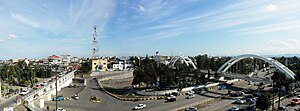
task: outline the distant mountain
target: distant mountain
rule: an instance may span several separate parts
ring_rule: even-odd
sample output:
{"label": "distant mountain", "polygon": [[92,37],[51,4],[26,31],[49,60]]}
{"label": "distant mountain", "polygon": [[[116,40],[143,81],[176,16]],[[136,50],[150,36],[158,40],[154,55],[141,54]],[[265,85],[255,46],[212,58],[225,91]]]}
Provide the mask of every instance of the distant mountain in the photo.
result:
{"label": "distant mountain", "polygon": [[300,54],[280,54],[276,55],[263,55],[261,56],[270,57],[283,57],[281,56],[288,57],[292,57],[297,56],[295,57],[300,57]]}

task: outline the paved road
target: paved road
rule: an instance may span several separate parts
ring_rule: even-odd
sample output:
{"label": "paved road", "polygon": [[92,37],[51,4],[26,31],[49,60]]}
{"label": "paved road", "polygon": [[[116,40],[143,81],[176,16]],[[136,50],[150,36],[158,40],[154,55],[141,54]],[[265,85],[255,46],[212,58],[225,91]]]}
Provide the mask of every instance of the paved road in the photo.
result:
{"label": "paved road", "polygon": [[[230,107],[232,106],[236,106],[241,108],[244,106],[242,105],[236,104],[232,104],[236,99],[240,99],[243,97],[234,97],[236,98],[232,98],[222,99],[206,106],[207,107],[199,108],[199,111],[224,111]],[[243,81],[238,81],[240,82],[235,83],[235,85],[232,85],[235,87],[228,87],[232,90],[237,90],[232,88],[238,87],[236,88],[245,88],[250,87],[253,85],[248,85],[247,82]],[[224,89],[222,90],[228,91],[228,89]]]}
{"label": "paved road", "polygon": [[[225,91],[221,91],[221,93],[217,92],[207,92],[203,93],[200,95],[196,95],[196,97],[191,99],[185,99],[186,96],[182,96],[178,97],[176,102],[165,102],[165,100],[142,101],[120,101],[108,95],[103,91],[98,86],[97,82],[91,78],[87,78],[87,86],[84,90],[79,96],[81,98],[78,100],[67,100],[61,101],[59,102],[59,106],[71,111],[97,111],[101,110],[108,111],[119,111],[117,110],[125,111],[129,111],[135,106],[140,103],[144,103],[147,104],[147,108],[143,109],[145,111],[164,111],[176,109],[176,108],[195,103],[209,98],[216,97],[225,93],[227,92]],[[93,103],[89,100],[92,95],[95,95],[101,98],[102,103]],[[48,101],[50,102],[45,102],[46,106],[49,105],[50,107],[54,107],[56,102],[52,101]]]}
{"label": "paved road", "polygon": [[14,100],[16,99],[16,96],[21,97],[20,95],[16,95],[11,97],[10,98],[5,100],[1,102],[0,103],[0,111],[4,109],[5,107],[9,107],[13,105],[14,104],[15,104]]}

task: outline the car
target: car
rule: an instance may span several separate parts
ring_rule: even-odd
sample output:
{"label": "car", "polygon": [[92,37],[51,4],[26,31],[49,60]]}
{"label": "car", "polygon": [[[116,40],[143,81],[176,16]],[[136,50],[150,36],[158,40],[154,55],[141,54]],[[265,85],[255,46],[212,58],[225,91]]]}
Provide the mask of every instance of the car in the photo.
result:
{"label": "car", "polygon": [[59,101],[64,100],[64,97],[62,96],[58,96],[54,98],[53,97],[53,101]]}
{"label": "car", "polygon": [[249,104],[254,104],[256,100],[256,98],[247,98],[246,101],[247,102],[251,103]]}
{"label": "car", "polygon": [[285,106],[280,106],[279,109],[278,107],[276,111],[288,111],[288,108]]}
{"label": "car", "polygon": [[172,102],[176,101],[176,96],[172,95],[171,95],[167,97],[166,98],[167,102]]}
{"label": "car", "polygon": [[195,95],[193,94],[189,95],[185,98],[187,99],[190,99],[195,97]]}
{"label": "car", "polygon": [[65,75],[61,73],[56,75],[59,77],[61,77]]}
{"label": "car", "polygon": [[239,111],[240,110],[237,106],[233,106],[229,108],[228,107],[227,111]]}
{"label": "car", "polygon": [[25,88],[21,90],[20,95],[25,95],[29,93],[29,90],[26,88]]}
{"label": "car", "polygon": [[79,98],[79,96],[75,94],[75,95],[72,96],[72,98],[74,98],[76,100],[80,99]]}
{"label": "car", "polygon": [[34,85],[36,86],[31,87],[36,90],[37,89],[41,88],[41,86],[39,85]]}
{"label": "car", "polygon": [[46,80],[45,82],[44,80],[41,84],[41,86],[46,86],[47,84]]}
{"label": "car", "polygon": [[296,105],[300,104],[300,98],[295,98],[291,100],[291,104],[292,106],[296,106]]}
{"label": "car", "polygon": [[61,108],[57,108],[57,110],[55,111],[67,111],[65,109]]}
{"label": "car", "polygon": [[237,92],[239,96],[245,95],[246,94],[242,91],[237,91],[236,94]]}
{"label": "car", "polygon": [[186,111],[197,111],[197,107],[191,107],[186,109],[184,110]]}
{"label": "car", "polygon": [[239,104],[244,104],[246,102],[240,99],[238,99],[234,101],[234,103]]}
{"label": "car", "polygon": [[228,88],[225,86],[227,85],[221,85],[219,89],[220,90]]}
{"label": "car", "polygon": [[246,105],[248,106],[244,106],[242,110],[245,111],[255,111],[255,110],[254,106],[252,106]]}
{"label": "car", "polygon": [[194,91],[190,91],[185,94],[187,95],[191,95],[195,93]]}
{"label": "car", "polygon": [[238,97],[244,95],[244,93],[240,91],[236,91],[238,92],[232,92],[231,91],[230,96],[234,97]]}
{"label": "car", "polygon": [[133,108],[133,110],[137,110],[145,108],[147,105],[145,104],[139,104]]}

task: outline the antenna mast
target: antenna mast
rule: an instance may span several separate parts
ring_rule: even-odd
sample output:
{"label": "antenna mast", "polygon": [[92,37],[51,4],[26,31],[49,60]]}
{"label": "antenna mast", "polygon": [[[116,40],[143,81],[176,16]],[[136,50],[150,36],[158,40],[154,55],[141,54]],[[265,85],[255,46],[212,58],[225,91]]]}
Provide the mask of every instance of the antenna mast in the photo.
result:
{"label": "antenna mast", "polygon": [[94,59],[99,58],[99,53],[98,40],[97,41],[98,36],[97,32],[97,28],[98,27],[94,26],[93,33],[93,39],[92,44],[93,46],[92,55],[93,53],[92,58]]}

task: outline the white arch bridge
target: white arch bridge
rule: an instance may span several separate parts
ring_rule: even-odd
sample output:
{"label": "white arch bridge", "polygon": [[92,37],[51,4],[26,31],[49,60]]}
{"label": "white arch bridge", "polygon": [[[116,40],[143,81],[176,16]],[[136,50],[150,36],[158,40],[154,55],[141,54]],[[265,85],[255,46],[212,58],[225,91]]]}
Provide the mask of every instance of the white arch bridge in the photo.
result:
{"label": "white arch bridge", "polygon": [[[271,58],[268,58],[252,54],[246,54],[238,56],[237,56],[231,59],[224,64],[218,69],[217,73],[220,74],[222,75],[220,76],[226,76],[226,74],[225,74],[227,70],[237,62],[243,59],[250,58],[254,58],[265,61],[266,62],[273,66],[281,72],[284,73],[287,78],[295,79],[295,77],[296,75],[289,69],[285,66],[279,62]],[[240,78],[236,75],[229,75],[233,77],[236,76],[235,78]]]}
{"label": "white arch bridge", "polygon": [[179,56],[175,56],[169,61],[169,65],[170,67],[174,67],[176,62],[179,60],[188,66],[190,66],[191,64],[192,68],[197,69],[197,68],[191,59],[187,57]]}

